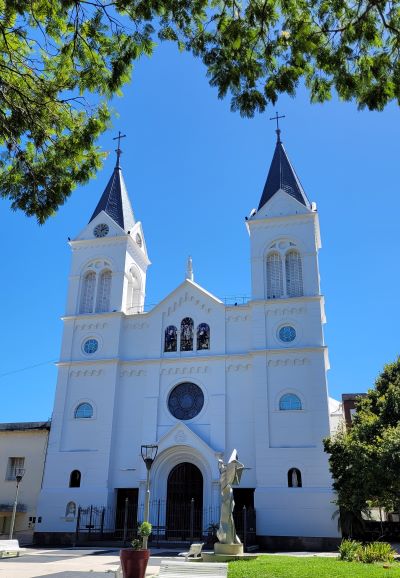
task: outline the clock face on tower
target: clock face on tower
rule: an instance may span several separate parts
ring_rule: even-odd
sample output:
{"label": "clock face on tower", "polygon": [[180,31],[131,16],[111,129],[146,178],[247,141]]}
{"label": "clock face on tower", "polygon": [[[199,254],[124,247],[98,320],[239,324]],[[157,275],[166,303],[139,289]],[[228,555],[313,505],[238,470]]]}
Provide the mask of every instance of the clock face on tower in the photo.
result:
{"label": "clock face on tower", "polygon": [[94,234],[96,238],[105,237],[109,232],[109,227],[107,224],[101,223],[97,225],[96,226],[93,231]]}

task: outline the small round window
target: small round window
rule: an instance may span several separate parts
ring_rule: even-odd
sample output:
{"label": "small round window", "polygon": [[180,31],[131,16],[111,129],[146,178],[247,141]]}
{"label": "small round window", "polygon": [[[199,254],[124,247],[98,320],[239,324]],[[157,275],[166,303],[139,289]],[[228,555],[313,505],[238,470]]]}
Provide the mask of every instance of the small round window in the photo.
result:
{"label": "small round window", "polygon": [[285,325],[280,328],[278,334],[279,339],[283,342],[288,343],[294,341],[296,337],[296,331],[293,326]]}
{"label": "small round window", "polygon": [[203,408],[204,402],[204,395],[201,389],[195,384],[186,382],[178,385],[171,391],[168,400],[168,407],[170,412],[176,419],[183,420],[188,420],[197,416]]}
{"label": "small round window", "polygon": [[83,351],[87,354],[91,354],[95,353],[98,349],[99,344],[97,340],[93,338],[86,340],[83,345]]}

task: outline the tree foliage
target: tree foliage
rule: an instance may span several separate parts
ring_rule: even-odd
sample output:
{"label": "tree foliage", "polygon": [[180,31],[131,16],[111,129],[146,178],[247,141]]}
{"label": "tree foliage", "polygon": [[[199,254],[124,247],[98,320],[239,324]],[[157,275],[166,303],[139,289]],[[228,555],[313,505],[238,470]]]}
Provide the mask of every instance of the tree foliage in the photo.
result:
{"label": "tree foliage", "polygon": [[325,451],[330,454],[329,462],[332,475],[334,479],[334,488],[337,493],[337,504],[342,510],[356,515],[366,511],[372,505],[386,508],[391,510],[399,506],[400,498],[400,357],[395,362],[387,365],[376,381],[374,389],[370,389],[365,397],[359,398],[351,429],[339,431],[337,435],[324,441]]}
{"label": "tree foliage", "polygon": [[100,166],[103,155],[96,145],[96,139],[110,124],[109,101],[131,77],[134,62],[142,56],[151,54],[157,41],[169,40],[177,43],[180,49],[190,51],[204,62],[212,86],[217,87],[219,97],[231,96],[231,107],[247,117],[263,111],[268,104],[274,104],[281,92],[294,96],[301,79],[308,88],[312,102],[321,102],[330,98],[334,89],[344,100],[355,100],[359,107],[381,110],[389,101],[400,98],[400,6],[397,1],[373,0],[248,0],[242,4],[233,0],[31,0],[0,0],[0,145],[3,151],[0,161],[0,194],[29,215],[35,215],[41,223],[64,202],[75,185],[86,182]]}

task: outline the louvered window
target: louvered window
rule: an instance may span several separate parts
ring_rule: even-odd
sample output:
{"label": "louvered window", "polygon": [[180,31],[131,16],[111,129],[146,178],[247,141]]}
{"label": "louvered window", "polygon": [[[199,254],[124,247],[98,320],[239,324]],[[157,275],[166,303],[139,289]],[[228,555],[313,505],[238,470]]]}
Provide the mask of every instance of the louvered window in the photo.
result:
{"label": "louvered window", "polygon": [[24,464],[25,458],[23,457],[9,457],[8,460],[6,475],[6,480],[11,481],[15,481],[16,479],[16,475],[18,475],[24,468]]}
{"label": "louvered window", "polygon": [[270,299],[279,298],[283,296],[283,284],[282,263],[280,255],[276,252],[272,252],[267,257],[267,298]]}
{"label": "louvered window", "polygon": [[108,312],[110,307],[110,302],[111,280],[111,270],[105,270],[100,275],[97,293],[97,299],[96,312]]}
{"label": "louvered window", "polygon": [[297,250],[292,250],[287,253],[285,258],[286,280],[286,290],[288,297],[295,297],[303,295],[303,289],[302,266],[301,257]]}
{"label": "louvered window", "polygon": [[93,313],[94,298],[96,279],[96,275],[94,271],[89,271],[85,276],[83,280],[80,309],[80,313]]}

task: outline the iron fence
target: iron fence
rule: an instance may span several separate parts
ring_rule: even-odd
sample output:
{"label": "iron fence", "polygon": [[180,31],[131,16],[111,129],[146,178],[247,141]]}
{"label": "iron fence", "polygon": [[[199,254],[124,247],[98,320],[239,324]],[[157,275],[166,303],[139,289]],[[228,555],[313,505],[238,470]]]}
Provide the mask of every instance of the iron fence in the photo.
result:
{"label": "iron fence", "polygon": [[[189,542],[201,540],[210,545],[215,542],[220,512],[219,507],[199,508],[193,500],[185,504],[170,505],[166,501],[158,499],[150,502],[149,520],[152,525],[152,534],[149,542],[156,546],[163,542]],[[125,543],[137,537],[137,529],[143,519],[144,509],[143,505],[132,504],[125,500],[124,507],[100,506],[95,505],[85,506],[79,506],[77,514],[76,529],[76,543],[86,543],[90,541],[117,540]],[[255,544],[256,530],[256,514],[254,509],[244,509],[234,512],[235,525],[238,535],[246,547]]]}

